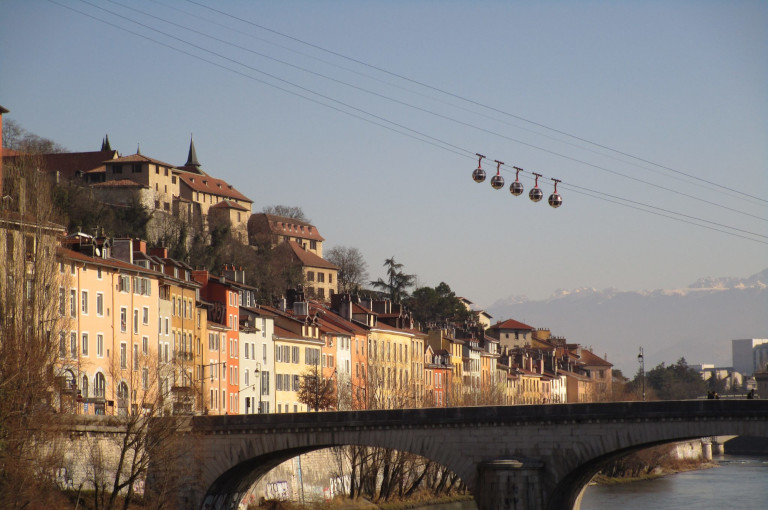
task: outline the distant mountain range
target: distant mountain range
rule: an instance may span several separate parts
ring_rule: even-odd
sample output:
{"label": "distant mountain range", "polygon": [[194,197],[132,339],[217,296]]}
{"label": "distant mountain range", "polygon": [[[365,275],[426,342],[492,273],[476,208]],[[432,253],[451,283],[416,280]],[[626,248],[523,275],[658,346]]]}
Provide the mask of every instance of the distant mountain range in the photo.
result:
{"label": "distant mountain range", "polygon": [[594,353],[603,356],[630,377],[639,367],[637,356],[640,345],[644,350],[646,371],[662,362],[673,363],[684,356],[689,364],[712,363],[718,366],[731,366],[731,340],[741,338],[768,338],[768,268],[747,278],[701,278],[685,289],[642,291],[598,290],[591,288],[558,291],[547,300],[531,301],[524,297],[511,297],[496,302],[487,309],[494,321],[512,318],[537,328],[549,328],[553,335],[566,337],[569,342],[593,347]]}

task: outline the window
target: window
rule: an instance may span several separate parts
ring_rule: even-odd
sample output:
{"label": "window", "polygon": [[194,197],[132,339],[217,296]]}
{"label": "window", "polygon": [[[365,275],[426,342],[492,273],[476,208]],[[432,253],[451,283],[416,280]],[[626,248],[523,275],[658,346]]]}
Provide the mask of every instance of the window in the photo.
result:
{"label": "window", "polygon": [[76,290],[74,289],[70,289],[70,317],[75,318],[77,314],[77,297]]}
{"label": "window", "polygon": [[102,269],[101,267],[97,267],[97,279],[101,280],[103,278]]}
{"label": "window", "polygon": [[88,313],[88,291],[82,291],[81,294],[81,313],[85,315],[89,314]]}
{"label": "window", "polygon": [[268,372],[262,371],[261,374],[261,380],[260,384],[261,388],[261,394],[264,395],[269,395],[270,393],[269,380],[270,373]]}
{"label": "window", "polygon": [[321,272],[318,272],[317,275],[317,279],[318,283],[324,283],[325,279],[325,274]]}
{"label": "window", "polygon": [[59,333],[59,357],[61,358],[65,358],[67,353],[66,342],[66,335],[63,331]]}
{"label": "window", "polygon": [[102,317],[104,314],[104,297],[103,293],[97,293],[96,300],[96,305],[97,309],[96,310],[97,316]]}
{"label": "window", "polygon": [[138,370],[139,368],[139,348],[138,344],[133,344],[133,370]]}
{"label": "window", "polygon": [[120,293],[121,292],[130,292],[130,279],[131,278],[126,275],[120,275],[118,284]]}
{"label": "window", "polygon": [[103,350],[104,338],[103,334],[97,334],[97,347],[96,345],[97,351],[97,357],[103,357]]}
{"label": "window", "polygon": [[147,307],[143,307],[142,312],[142,323],[146,325],[150,324],[149,323],[149,308]]}
{"label": "window", "polygon": [[291,353],[292,363],[297,364],[299,363],[300,354],[300,350],[299,347],[291,347]]}
{"label": "window", "polygon": [[89,350],[88,333],[82,333],[81,343],[82,351],[83,356],[88,356],[89,352]]}
{"label": "window", "polygon": [[63,317],[65,315],[66,311],[66,295],[64,287],[60,287],[59,290],[59,315]]}
{"label": "window", "polygon": [[132,173],[142,173],[142,165],[139,163],[134,163],[132,166]]}
{"label": "window", "polygon": [[310,240],[310,249],[315,250],[317,249],[317,242],[314,240]]}
{"label": "window", "polygon": [[307,280],[311,282],[312,282],[315,280],[315,276],[314,271],[308,271],[307,274]]}
{"label": "window", "polygon": [[134,309],[133,318],[133,332],[134,334],[138,334],[139,326],[139,311],[138,309]]}
{"label": "window", "polygon": [[244,357],[245,359],[249,359],[249,345],[248,343],[244,343]]}
{"label": "window", "polygon": [[114,174],[122,174],[122,165],[118,164],[113,164],[114,165],[111,165],[113,175]]}
{"label": "window", "polygon": [[100,372],[95,375],[95,396],[97,397],[104,398],[105,394],[105,390],[106,384],[105,376]]}
{"label": "window", "polygon": [[142,339],[142,354],[146,356],[147,354],[148,356],[148,346],[149,338],[145,335]]}
{"label": "window", "polygon": [[126,369],[127,367],[127,346],[125,342],[120,343],[120,368],[122,369]]}
{"label": "window", "polygon": [[73,331],[70,334],[70,357],[75,358],[77,357],[77,333]]}
{"label": "window", "polygon": [[169,319],[167,316],[165,319],[165,335],[168,336],[169,334]]}
{"label": "window", "polygon": [[328,276],[328,283],[331,284],[333,283],[333,273],[329,273]]}
{"label": "window", "polygon": [[249,371],[247,368],[244,373],[244,386],[247,387],[249,386]]}
{"label": "window", "polygon": [[146,391],[149,387],[149,374],[148,369],[149,368],[145,367],[142,370],[142,388]]}

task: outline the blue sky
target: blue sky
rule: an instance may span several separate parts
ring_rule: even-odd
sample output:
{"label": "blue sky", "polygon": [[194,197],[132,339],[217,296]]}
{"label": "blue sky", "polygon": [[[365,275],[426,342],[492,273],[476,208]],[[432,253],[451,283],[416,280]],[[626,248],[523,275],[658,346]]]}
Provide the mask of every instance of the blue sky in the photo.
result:
{"label": "blue sky", "polygon": [[[140,143],[142,153],[179,166],[185,162],[191,133],[204,170],[231,183],[254,201],[254,212],[273,204],[300,205],[326,239],[326,249],[336,245],[356,246],[364,253],[372,279],[384,275],[383,260],[394,255],[425,286],[447,281],[455,291],[484,307],[511,294],[543,299],[559,288],[596,287],[626,290],[685,287],[701,276],[747,276],[768,267],[768,3],[756,1],[574,2],[353,1],[208,2],[218,13],[189,1],[159,0],[130,2],[110,2],[8,0],[0,4],[0,102],[21,125],[74,151],[97,150],[105,133],[120,153],[133,154]],[[483,165],[490,178],[495,172],[494,158],[502,161],[506,187],[497,191],[471,180],[476,151],[488,156]],[[533,204],[526,196],[532,185],[531,172],[541,173],[545,201]],[[514,198],[506,189],[515,176],[511,166],[522,167],[526,195]],[[559,178],[564,205],[555,211],[546,204],[553,178]],[[639,210],[643,203],[686,223]],[[591,189],[625,206],[577,192]],[[748,197],[701,180],[753,195]],[[182,54],[147,38],[184,50]],[[108,21],[104,24],[71,9]]]}

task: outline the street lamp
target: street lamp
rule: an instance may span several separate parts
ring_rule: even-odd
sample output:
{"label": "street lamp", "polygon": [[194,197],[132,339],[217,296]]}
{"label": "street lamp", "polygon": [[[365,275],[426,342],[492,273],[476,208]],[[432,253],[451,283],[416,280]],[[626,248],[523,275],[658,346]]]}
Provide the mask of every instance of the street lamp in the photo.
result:
{"label": "street lamp", "polygon": [[642,401],[646,401],[645,380],[644,357],[643,348],[644,347],[640,346],[639,353],[637,357],[638,361],[641,365],[642,390]]}
{"label": "street lamp", "polygon": [[[204,388],[204,382],[205,378],[204,373],[205,368],[208,367],[212,369],[215,366],[222,366],[226,372],[226,362],[216,362],[218,363],[201,364],[200,378],[201,390],[201,411],[203,414],[207,414],[204,404],[205,395]],[[210,375],[212,382],[213,380],[213,372]]]}

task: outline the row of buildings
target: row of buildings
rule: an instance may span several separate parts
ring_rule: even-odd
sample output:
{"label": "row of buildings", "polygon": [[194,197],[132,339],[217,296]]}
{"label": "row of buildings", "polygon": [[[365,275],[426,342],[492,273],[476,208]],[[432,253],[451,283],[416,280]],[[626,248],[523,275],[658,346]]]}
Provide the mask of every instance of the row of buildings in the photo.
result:
{"label": "row of buildings", "polygon": [[[491,325],[489,315],[477,312],[474,320],[460,324],[418,325],[400,304],[338,293],[338,268],[323,258],[323,239],[315,226],[300,220],[263,213],[251,214],[252,201],[227,183],[202,171],[192,141],[185,166],[174,166],[139,153],[121,157],[104,138],[100,152],[40,155],[39,166],[54,178],[74,180],[90,188],[103,201],[117,206],[137,197],[158,216],[182,217],[205,228],[213,221],[228,221],[243,242],[273,244],[279,256],[301,267],[305,284],[271,305],[256,304],[256,289],[246,283],[243,270],[225,266],[217,275],[169,257],[164,248],[150,248],[144,240],[71,233],[50,222],[42,230],[5,210],[0,219],[7,243],[0,243],[0,263],[40,261],[41,249],[55,249],[54,270],[39,290],[25,292],[55,300],[55,317],[34,319],[55,346],[56,381],[49,400],[58,411],[91,414],[191,413],[234,414],[302,412],[319,406],[321,381],[330,381],[336,409],[358,409],[489,404],[584,402],[611,394],[611,364],[588,350],[511,319]],[[298,395],[309,380],[316,385],[316,401]],[[25,155],[11,152],[0,159],[12,165]]]}
{"label": "row of buildings", "polygon": [[255,289],[246,284],[242,271],[229,266],[218,276],[169,258],[164,249],[148,249],[145,242],[134,239],[95,238],[79,232],[65,237],[58,250],[57,312],[62,322],[56,334],[58,385],[53,399],[60,410],[91,414],[141,413],[161,407],[164,413],[242,414],[311,411],[314,403],[298,396],[301,385],[331,381],[337,409],[358,409],[490,404],[518,404],[584,402],[611,396],[611,364],[590,351],[514,320],[499,322],[486,329],[476,321],[420,330],[403,307],[388,300],[365,300],[349,294],[333,294],[330,301],[308,299],[302,291],[291,291],[273,307],[255,303]]}

